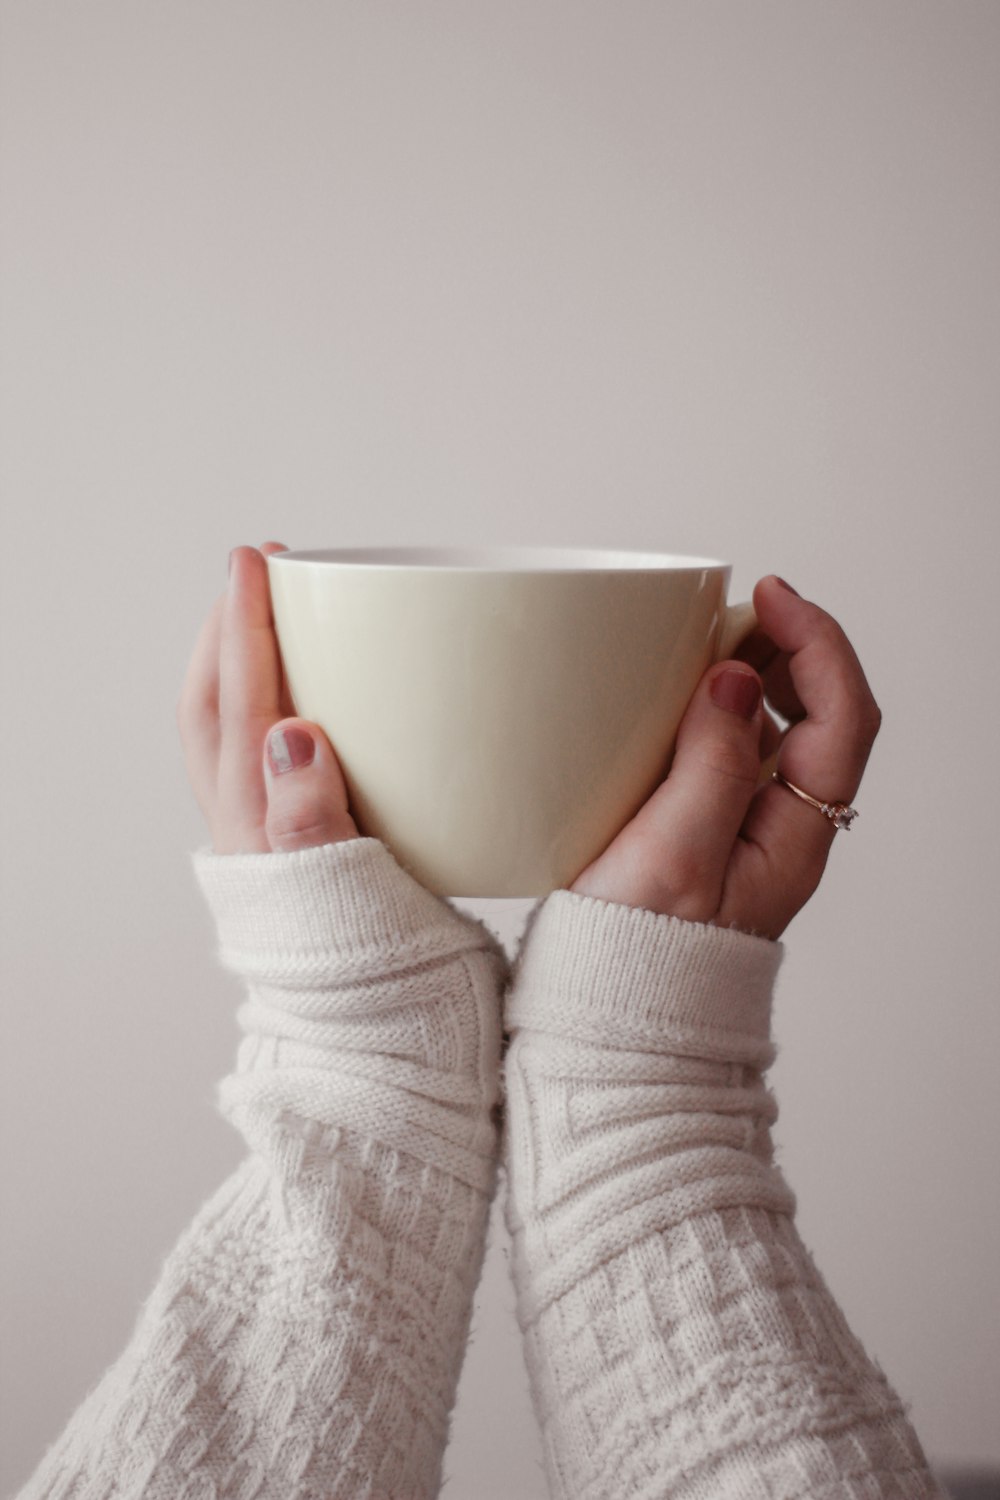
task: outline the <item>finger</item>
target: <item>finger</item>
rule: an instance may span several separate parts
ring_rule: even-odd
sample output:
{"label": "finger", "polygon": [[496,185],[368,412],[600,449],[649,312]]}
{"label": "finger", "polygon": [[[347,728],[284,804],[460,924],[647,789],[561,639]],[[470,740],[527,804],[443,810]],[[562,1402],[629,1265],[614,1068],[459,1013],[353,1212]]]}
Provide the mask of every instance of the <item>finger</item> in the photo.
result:
{"label": "finger", "polygon": [[[281,686],[279,696],[280,706],[282,717],[295,717],[296,710],[287,681],[279,650],[279,660],[281,672]],[[269,556],[275,553],[289,550],[285,544],[279,542],[272,541],[263,543],[259,551],[265,556]]]}
{"label": "finger", "polygon": [[762,678],[766,702],[788,723],[794,723],[806,716],[790,676],[788,654],[780,650],[771,639],[758,629],[737,650],[736,657],[752,666]]}
{"label": "finger", "polygon": [[[779,748],[777,768],[784,777],[823,802],[850,802],[856,794],[880,723],[880,715],[860,663],[843,630],[831,616],[772,577],[760,581],[753,596],[761,627],[787,659],[788,679],[805,716],[786,733]],[[781,881],[791,890],[809,887],[805,900],[820,877],[836,830],[832,822],[779,784],[771,784],[756,797],[743,830],[745,838],[764,847]]]}
{"label": "finger", "polygon": [[212,721],[217,721],[219,700],[219,663],[222,621],[226,600],[226,593],[222,592],[215,601],[201,628],[186,670],[178,703],[178,717],[192,724],[207,724]]}
{"label": "finger", "polygon": [[682,721],[669,775],[635,818],[636,834],[647,849],[654,844],[662,910],[689,920],[707,921],[717,912],[728,862],[757,785],[763,717],[761,680],[747,665],[730,660],[716,665],[705,674]]}
{"label": "finger", "polygon": [[274,634],[265,558],[256,548],[238,546],[231,554],[229,585],[222,617],[219,694],[221,737],[219,772],[219,809],[227,843],[247,852],[269,849],[264,827],[267,801],[261,762],[266,732],[282,715],[282,674],[276,638]]}
{"label": "finger", "polygon": [[295,717],[278,722],[268,734],[263,767],[267,791],[266,831],[270,848],[278,853],[356,838],[360,835],[349,811],[346,785],[338,759],[326,735],[319,726]]}

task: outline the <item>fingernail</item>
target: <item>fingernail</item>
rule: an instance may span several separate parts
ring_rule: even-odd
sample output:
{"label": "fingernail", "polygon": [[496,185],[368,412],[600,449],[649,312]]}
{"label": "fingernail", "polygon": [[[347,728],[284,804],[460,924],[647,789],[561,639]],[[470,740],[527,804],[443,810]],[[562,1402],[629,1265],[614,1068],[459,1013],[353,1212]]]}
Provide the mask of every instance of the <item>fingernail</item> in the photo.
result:
{"label": "fingernail", "polygon": [[794,588],[782,578],[776,576],[777,583],[787,591],[791,593],[797,597],[801,597]]}
{"label": "fingernail", "polygon": [[761,689],[759,681],[755,676],[737,669],[727,669],[716,676],[711,684],[710,693],[717,706],[751,720],[754,716],[761,701]]}
{"label": "fingernail", "polygon": [[267,745],[269,763],[272,773],[277,775],[309,765],[313,761],[315,753],[315,743],[313,738],[308,732],[297,727],[292,727],[285,730],[275,730],[271,732]]}

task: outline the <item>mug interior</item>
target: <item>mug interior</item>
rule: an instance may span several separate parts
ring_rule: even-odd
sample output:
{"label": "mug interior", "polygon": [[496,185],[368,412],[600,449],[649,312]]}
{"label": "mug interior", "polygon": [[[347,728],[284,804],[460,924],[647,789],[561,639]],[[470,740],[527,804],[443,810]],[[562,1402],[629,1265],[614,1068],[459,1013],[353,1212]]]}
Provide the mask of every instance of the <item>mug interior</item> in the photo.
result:
{"label": "mug interior", "polygon": [[674,554],[619,550],[500,546],[472,548],[412,546],[332,549],[293,550],[270,554],[270,563],[327,563],[364,568],[451,569],[505,572],[569,572],[638,570],[645,571],[675,571],[729,567],[722,560]]}

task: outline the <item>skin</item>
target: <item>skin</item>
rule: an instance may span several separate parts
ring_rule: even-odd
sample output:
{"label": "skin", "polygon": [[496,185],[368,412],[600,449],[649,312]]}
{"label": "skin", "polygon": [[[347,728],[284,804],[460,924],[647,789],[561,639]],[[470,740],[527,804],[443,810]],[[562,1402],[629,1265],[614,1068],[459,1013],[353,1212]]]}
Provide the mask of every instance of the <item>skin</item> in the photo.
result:
{"label": "skin", "polygon": [[[762,758],[773,754],[784,777],[824,801],[853,801],[882,719],[855,652],[835,619],[772,576],[759,581],[752,596],[760,625],[735,658],[707,670],[683,719],[670,772],[639,812],[569,888],[581,895],[777,939],[818,887],[836,832],[832,823],[785,788],[761,777]],[[187,773],[217,854],[285,852],[358,837],[337,755],[321,727],[296,717],[283,675],[272,615],[265,557],[284,544],[234,548],[227,587],[216,601],[197,639],[177,706],[177,720]],[[314,760],[307,766],[276,775],[269,763],[265,743],[274,728],[305,730],[315,742]],[[790,726],[779,730],[768,705]]]}

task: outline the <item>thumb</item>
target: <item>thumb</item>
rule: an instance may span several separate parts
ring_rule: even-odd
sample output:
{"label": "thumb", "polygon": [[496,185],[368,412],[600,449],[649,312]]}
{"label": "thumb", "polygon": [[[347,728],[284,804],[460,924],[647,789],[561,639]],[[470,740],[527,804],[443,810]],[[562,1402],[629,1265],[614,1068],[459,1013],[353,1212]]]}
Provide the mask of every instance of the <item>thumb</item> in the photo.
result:
{"label": "thumb", "polygon": [[670,914],[694,921],[709,922],[718,911],[730,856],[755,790],[760,770],[760,744],[763,719],[761,682],[754,670],[742,662],[728,661],[711,668],[703,677],[680,725],[674,758],[668,776],[634,820],[648,845],[650,841],[659,849],[659,880]]}
{"label": "thumb", "polygon": [[361,836],[349,811],[346,784],[340,764],[327,736],[319,726],[297,718],[287,718],[271,727],[265,746],[264,767],[268,804],[264,829],[273,852],[288,852],[328,843],[336,843]]}

